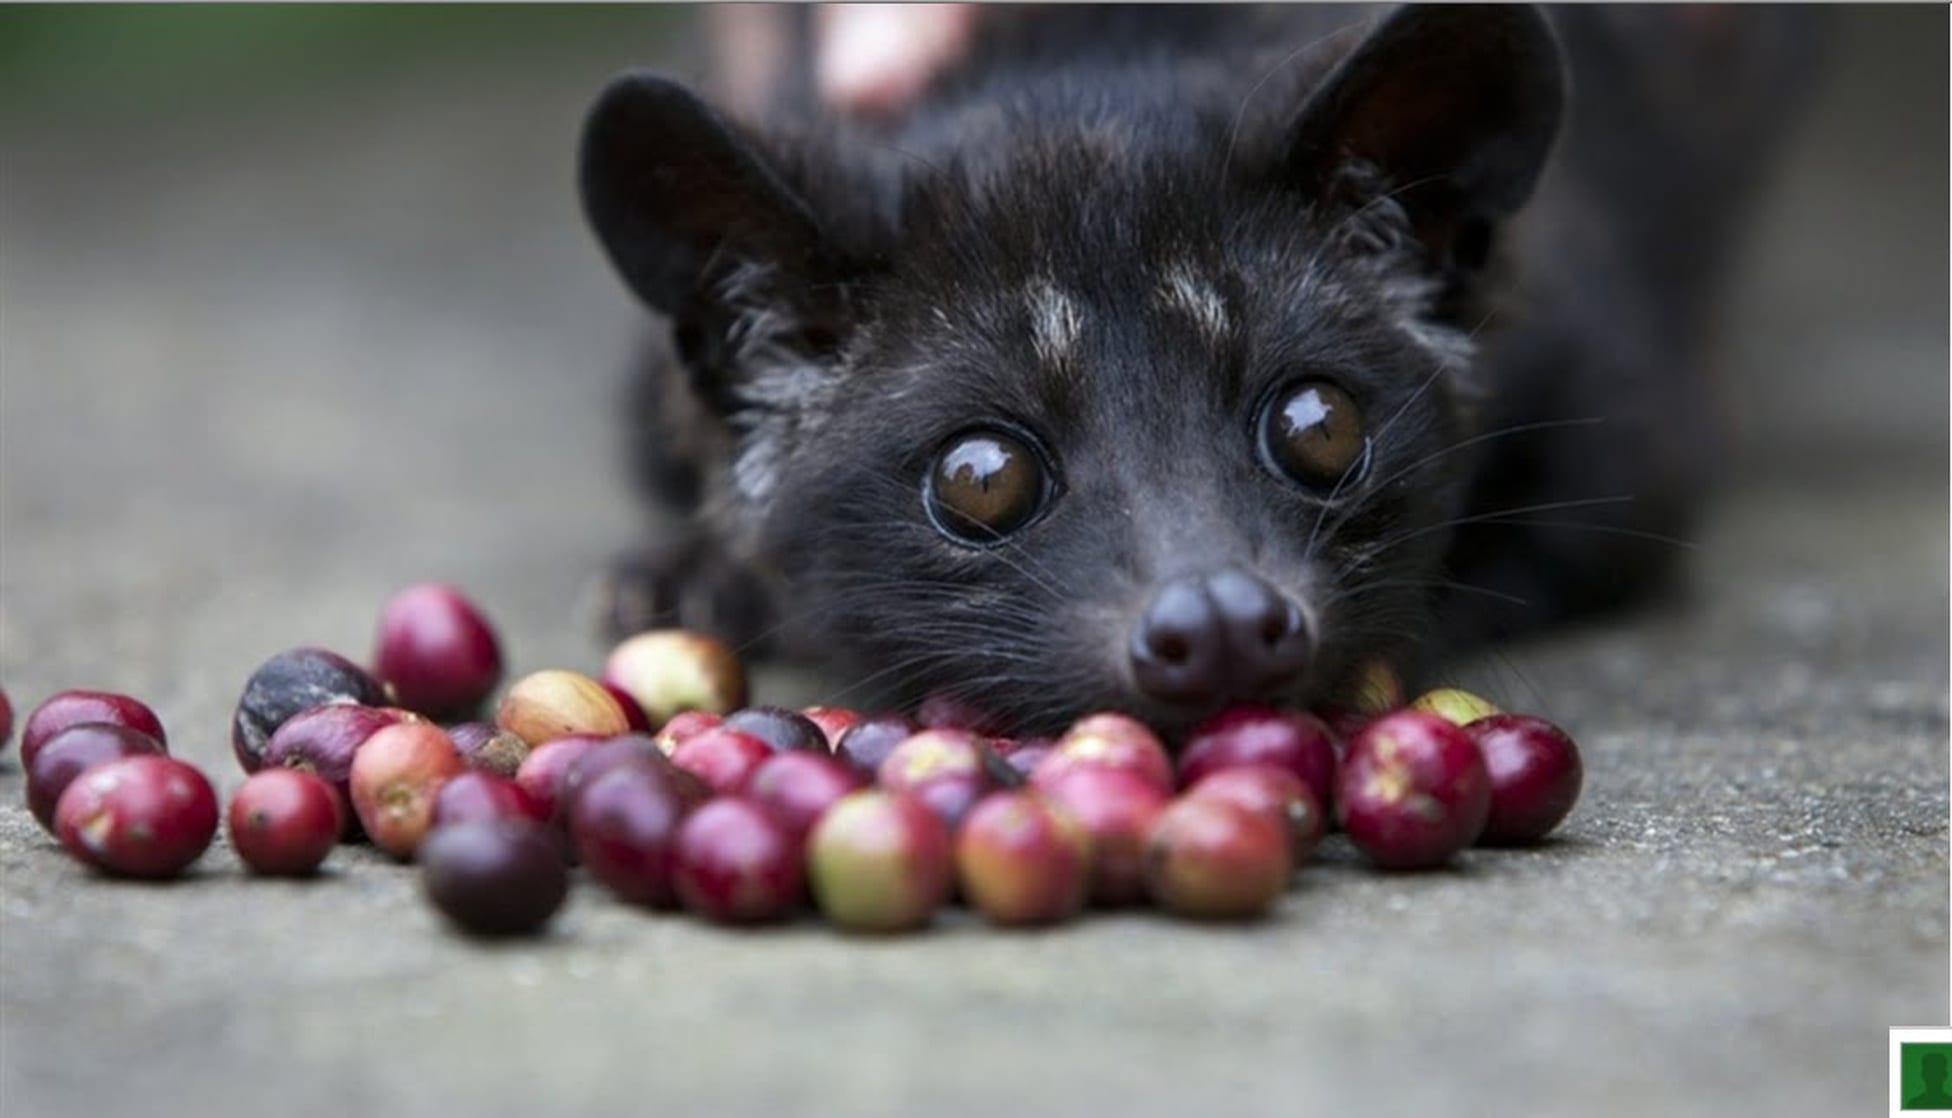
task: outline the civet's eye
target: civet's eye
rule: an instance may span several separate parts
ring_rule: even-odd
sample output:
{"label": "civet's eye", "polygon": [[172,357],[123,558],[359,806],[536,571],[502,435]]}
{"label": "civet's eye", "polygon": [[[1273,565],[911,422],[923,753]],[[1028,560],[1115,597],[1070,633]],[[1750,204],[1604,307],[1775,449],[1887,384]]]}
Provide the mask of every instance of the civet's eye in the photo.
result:
{"label": "civet's eye", "polygon": [[1328,381],[1308,379],[1283,389],[1270,399],[1260,419],[1261,448],[1267,462],[1285,476],[1301,484],[1316,488],[1331,488],[1366,460],[1369,442],[1358,407],[1346,392]]}
{"label": "civet's eye", "polygon": [[981,545],[994,542],[1026,525],[1043,508],[1052,489],[1042,458],[1020,438],[1000,431],[985,429],[966,432],[952,438],[937,456],[925,486],[925,502],[935,526],[946,535],[961,542]]}

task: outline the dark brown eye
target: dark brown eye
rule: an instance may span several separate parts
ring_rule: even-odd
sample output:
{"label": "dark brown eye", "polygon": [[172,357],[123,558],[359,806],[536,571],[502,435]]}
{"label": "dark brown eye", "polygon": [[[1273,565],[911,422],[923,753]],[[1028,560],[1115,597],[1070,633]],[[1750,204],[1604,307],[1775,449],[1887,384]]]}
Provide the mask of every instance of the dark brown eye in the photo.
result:
{"label": "dark brown eye", "polygon": [[1363,461],[1368,443],[1360,412],[1348,394],[1330,382],[1316,380],[1303,382],[1283,390],[1272,399],[1261,418],[1262,449],[1269,462],[1289,478],[1312,487],[1331,487]]}
{"label": "dark brown eye", "polygon": [[955,437],[937,457],[926,486],[925,497],[931,515],[939,529],[960,541],[978,543],[990,543],[1022,527],[1041,509],[1049,489],[1039,454],[1017,438],[997,431],[977,431]]}

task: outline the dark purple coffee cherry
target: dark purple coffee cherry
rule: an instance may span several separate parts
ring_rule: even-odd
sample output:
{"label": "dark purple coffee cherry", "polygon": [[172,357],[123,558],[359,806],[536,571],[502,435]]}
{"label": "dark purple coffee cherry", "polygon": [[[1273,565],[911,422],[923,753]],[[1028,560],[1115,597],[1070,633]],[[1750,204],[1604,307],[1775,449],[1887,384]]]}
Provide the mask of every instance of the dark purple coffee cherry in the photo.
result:
{"label": "dark purple coffee cherry", "polygon": [[567,899],[569,875],[552,834],[542,825],[525,819],[503,818],[465,822],[437,828],[420,847],[423,887],[429,900],[463,932],[492,937],[529,935],[541,932]]}
{"label": "dark purple coffee cherry", "polygon": [[774,751],[805,750],[826,753],[830,752],[824,732],[813,722],[798,712],[778,707],[758,706],[745,708],[726,717],[720,728],[748,734],[763,741]]}
{"label": "dark purple coffee cherry", "polygon": [[286,721],[307,710],[330,704],[354,704],[373,707],[389,706],[383,684],[352,662],[323,648],[303,647],[283,651],[260,665],[247,682],[234,713],[231,736],[234,753],[246,772],[256,772],[262,765],[269,739]]}

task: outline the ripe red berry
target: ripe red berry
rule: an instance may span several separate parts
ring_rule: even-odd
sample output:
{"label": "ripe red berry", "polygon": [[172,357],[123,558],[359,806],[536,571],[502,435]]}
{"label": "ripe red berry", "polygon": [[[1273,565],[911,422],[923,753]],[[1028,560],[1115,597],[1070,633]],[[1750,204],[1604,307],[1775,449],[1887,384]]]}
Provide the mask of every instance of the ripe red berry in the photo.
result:
{"label": "ripe red berry", "polygon": [[1268,764],[1288,770],[1304,782],[1324,806],[1332,803],[1337,759],[1332,734],[1320,720],[1306,713],[1244,704],[1221,712],[1195,728],[1179,761],[1179,786],[1187,789],[1213,771],[1253,764]]}
{"label": "ripe red berry", "polygon": [[884,790],[909,793],[934,812],[953,834],[976,803],[995,786],[987,770],[980,740],[970,731],[946,729],[923,730],[902,741],[883,761],[877,773],[877,784]]}
{"label": "ripe red berry", "polygon": [[625,717],[628,732],[649,734],[652,728],[649,717],[634,697],[609,680],[598,679],[599,684],[617,702]]}
{"label": "ripe red berry", "polygon": [[55,830],[55,815],[58,801],[71,782],[92,767],[124,757],[165,752],[161,743],[143,732],[121,725],[102,723],[86,723],[70,727],[44,740],[27,767],[26,801],[35,819],[52,834]]}
{"label": "ripe red berry", "polygon": [[433,824],[434,803],[443,784],[466,771],[448,736],[437,726],[427,722],[401,723],[377,731],[356,751],[350,773],[349,787],[354,811],[375,846],[399,859],[411,859]]}
{"label": "ripe red berry", "polygon": [[804,751],[793,751],[772,755],[753,772],[744,794],[771,812],[784,826],[797,847],[804,843],[806,836],[824,813],[843,797],[867,786],[867,780],[854,770],[833,757]]}
{"label": "ripe red berry", "polygon": [[248,680],[234,712],[232,727],[232,746],[236,758],[247,773],[258,771],[271,736],[288,720],[305,711],[328,704],[353,704],[371,707],[389,706],[385,689],[377,679],[346,658],[321,648],[301,647],[280,652],[259,666]]}
{"label": "ripe red berry", "polygon": [[861,713],[845,708],[818,706],[808,706],[798,712],[819,728],[826,739],[830,753],[834,750],[843,734],[863,719]]}
{"label": "ripe red berry", "polygon": [[[23,767],[31,767],[39,750],[52,737],[73,726],[89,723],[96,723],[122,726],[144,733],[167,752],[167,738],[159,719],[148,706],[128,696],[109,692],[84,690],[67,690],[52,695],[29,713],[22,728],[20,754]],[[0,733],[0,742],[4,742],[5,735]]]}
{"label": "ripe red berry", "polygon": [[608,739],[591,736],[571,736],[546,742],[532,749],[518,767],[514,779],[537,803],[539,808],[549,819],[560,822],[567,816],[562,794],[565,778],[576,762]]}
{"label": "ripe red berry", "polygon": [[1545,837],[1565,819],[1578,799],[1583,780],[1583,766],[1576,745],[1564,731],[1543,719],[1525,715],[1497,714],[1468,723],[1464,728],[1482,754],[1491,782],[1490,810],[1479,843],[1512,845],[1535,842]]}
{"label": "ripe red berry", "polygon": [[1440,716],[1418,711],[1401,711],[1373,721],[1351,743],[1340,774],[1336,808],[1341,825],[1358,848],[1376,864],[1389,870],[1438,866],[1472,843],[1484,829],[1490,807],[1491,783],[1482,755],[1468,734]]}
{"label": "ripe red berry", "polygon": [[432,822],[435,828],[483,819],[520,818],[541,824],[548,824],[551,818],[543,812],[543,806],[520,785],[513,780],[478,771],[463,771],[444,783],[436,794]]}
{"label": "ripe red berry", "polygon": [[627,903],[649,907],[671,907],[675,900],[672,876],[676,858],[676,836],[688,806],[676,783],[677,769],[642,759],[616,765],[584,785],[569,802],[568,828],[575,851],[594,876]]}
{"label": "ripe red berry", "polygon": [[1091,716],[1077,723],[1058,740],[1051,754],[1042,761],[1032,775],[1033,783],[1041,784],[1082,767],[1116,768],[1132,773],[1169,796],[1174,788],[1173,763],[1160,740],[1141,723],[1120,714],[1104,713]]}
{"label": "ripe red berry", "polygon": [[1100,906],[1118,906],[1140,901],[1145,893],[1146,844],[1153,824],[1170,803],[1169,797],[1143,778],[1125,769],[1083,767],[1059,774],[1037,785],[1039,792],[1068,811],[1089,834],[1091,854],[1090,899]]}
{"label": "ripe red berry", "polygon": [[1263,914],[1284,893],[1292,873],[1291,840],[1285,829],[1266,815],[1221,798],[1188,797],[1175,802],[1157,820],[1148,841],[1147,887],[1155,901],[1175,914],[1201,919],[1245,919]]}
{"label": "ripe red berry", "polygon": [[80,860],[114,875],[156,879],[176,876],[201,856],[216,832],[219,812],[217,797],[208,780],[194,766],[164,755],[137,755],[106,762],[83,773],[62,794],[55,811],[56,832],[64,847]]}
{"label": "ripe red berry", "polygon": [[764,806],[745,798],[723,797],[707,803],[686,817],[678,832],[674,884],[686,910],[720,923],[755,923],[781,919],[800,905],[805,893],[804,866],[800,842]]}
{"label": "ripe red berry", "polygon": [[963,896],[990,922],[1001,925],[1030,925],[1056,923],[1075,916],[1085,903],[1090,865],[1091,844],[1085,828],[1065,810],[1032,791],[994,793],[980,802],[969,814],[955,841],[956,863]]}
{"label": "ripe red berry", "polygon": [[393,689],[400,705],[432,717],[469,713],[477,709],[500,682],[503,668],[498,639],[481,611],[456,589],[445,584],[429,583],[404,588],[383,603],[376,632],[373,659],[374,673]]}
{"label": "ripe red berry", "polygon": [[883,933],[916,929],[925,926],[948,896],[952,880],[952,848],[948,832],[934,812],[912,795],[867,789],[840,800],[821,819],[807,839],[807,874],[819,907],[829,920],[845,930]]}
{"label": "ripe red berry", "polygon": [[421,849],[423,889],[430,902],[462,931],[483,936],[529,935],[542,930],[567,898],[569,879],[554,837],[540,824],[517,818],[483,819],[436,828]]}
{"label": "ripe red berry", "polygon": [[11,702],[4,689],[0,689],[0,748],[4,748],[11,738],[13,727],[14,712]]}
{"label": "ripe red berry", "polygon": [[248,868],[261,875],[302,876],[313,873],[328,855],[346,826],[342,795],[318,775],[290,768],[267,768],[247,778],[231,799],[227,813],[228,832],[232,847]]}
{"label": "ripe red berry", "polygon": [[733,728],[729,719],[726,724],[693,736],[677,746],[670,756],[671,763],[701,779],[718,795],[733,795],[741,792],[755,770],[776,753],[768,744],[757,737]]}
{"label": "ripe red berry", "polygon": [[1258,764],[1216,771],[1205,776],[1185,794],[1189,797],[1223,798],[1263,813],[1281,825],[1292,836],[1292,856],[1298,867],[1312,855],[1327,830],[1327,814],[1309,787],[1290,772],[1270,765]]}
{"label": "ripe red berry", "polygon": [[348,825],[356,827],[357,819],[352,816],[350,777],[354,757],[362,744],[382,729],[407,721],[421,721],[418,715],[392,708],[378,708],[347,704],[331,704],[295,714],[276,730],[266,744],[262,760],[264,768],[290,768],[317,774],[342,797]]}
{"label": "ripe red berry", "polygon": [[723,715],[707,711],[683,711],[676,714],[659,729],[654,738],[661,750],[667,755],[673,752],[678,744],[697,734],[721,725],[723,721]]}

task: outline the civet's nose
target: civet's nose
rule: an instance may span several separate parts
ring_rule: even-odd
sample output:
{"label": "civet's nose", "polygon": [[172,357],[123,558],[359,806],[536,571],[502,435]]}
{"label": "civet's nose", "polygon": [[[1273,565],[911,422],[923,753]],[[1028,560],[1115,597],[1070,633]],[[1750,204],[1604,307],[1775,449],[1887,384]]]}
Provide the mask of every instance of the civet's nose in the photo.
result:
{"label": "civet's nose", "polygon": [[1178,577],[1162,586],[1131,635],[1130,652],[1135,682],[1149,696],[1172,703],[1199,705],[1221,699],[1259,695],[1298,676],[1309,666],[1314,642],[1301,606],[1253,574],[1231,568],[1216,573]]}

